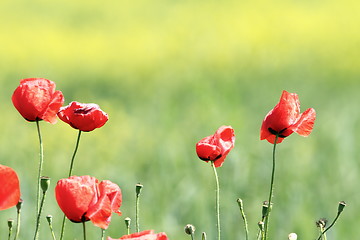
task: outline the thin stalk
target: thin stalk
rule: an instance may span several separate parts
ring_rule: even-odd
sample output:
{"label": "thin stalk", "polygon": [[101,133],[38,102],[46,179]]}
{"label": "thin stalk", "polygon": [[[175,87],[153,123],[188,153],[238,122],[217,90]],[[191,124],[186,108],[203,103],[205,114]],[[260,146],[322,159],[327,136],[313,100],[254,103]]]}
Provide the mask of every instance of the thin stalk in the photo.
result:
{"label": "thin stalk", "polygon": [[338,212],[335,218],[331,224],[323,231],[322,232],[319,237],[318,240],[320,240],[324,235],[324,240],[326,240],[326,234],[325,234],[332,226],[333,228],[333,226],[339,217],[341,213],[342,212]]}
{"label": "thin stalk", "polygon": [[39,234],[40,220],[41,215],[44,203],[45,202],[46,192],[44,191],[42,196],[39,212],[37,217],[36,226],[34,237],[34,240],[38,239],[39,236],[37,235]]}
{"label": "thin stalk", "polygon": [[57,240],[56,239],[53,229],[52,224],[52,216],[50,215],[49,214],[46,218],[48,222],[50,230],[52,237],[53,240]]}
{"label": "thin stalk", "polygon": [[[79,130],[76,142],[75,147],[71,160],[69,172],[68,176],[69,178],[72,174],[74,164],[74,160],[78,149],[82,130]],[[64,236],[66,221],[66,217],[67,216],[63,215],[61,231],[60,236],[60,240],[62,240]]]}
{"label": "thin stalk", "polygon": [[221,234],[220,217],[220,196],[219,192],[220,192],[219,182],[218,175],[216,169],[216,168],[213,161],[211,161],[211,165],[213,169],[216,183],[216,210],[217,226],[218,238],[216,239],[220,240],[221,238]]}
{"label": "thin stalk", "polygon": [[240,212],[244,222],[244,226],[246,238],[246,240],[250,239],[248,237],[249,234],[248,229],[248,225],[246,217],[244,210],[244,208],[243,204],[242,199],[238,198],[240,199],[237,199],[238,204],[239,206]]}
{"label": "thin stalk", "polygon": [[8,222],[8,240],[12,239],[11,238],[12,233],[13,225],[14,220],[13,219],[9,219]]}
{"label": "thin stalk", "polygon": [[14,240],[17,240],[20,230],[21,216],[21,208],[23,201],[21,198],[16,206],[17,210],[17,223],[15,235]]}
{"label": "thin stalk", "polygon": [[136,197],[135,214],[135,218],[136,232],[140,232],[139,214],[139,206],[140,196],[143,186],[143,185],[139,183],[137,184],[136,185]]}
{"label": "thin stalk", "polygon": [[36,123],[38,135],[40,148],[39,149],[39,164],[37,181],[38,185],[37,186],[37,197],[36,212],[36,216],[38,216],[39,210],[40,202],[41,186],[40,179],[42,175],[43,161],[43,145],[41,133],[40,129],[39,120],[36,120]]}
{"label": "thin stalk", "polygon": [[72,156],[69,172],[68,176],[69,178],[72,174],[74,161],[78,148],[80,140],[81,134],[81,132],[83,131],[79,130],[76,143],[74,151]]}
{"label": "thin stalk", "polygon": [[266,240],[268,236],[268,229],[270,214],[272,207],[272,201],[274,185],[275,175],[276,161],[276,157],[275,152],[276,154],[276,149],[277,141],[279,136],[277,134],[273,145],[273,150],[272,159],[273,157],[272,164],[272,170],[270,188],[268,202],[268,210],[265,218],[264,233],[264,239]]}
{"label": "thin stalk", "polygon": [[86,230],[85,221],[82,222],[83,228],[83,234],[84,238],[82,239],[86,240]]}
{"label": "thin stalk", "polygon": [[105,233],[105,229],[101,229],[101,240],[104,240]]}

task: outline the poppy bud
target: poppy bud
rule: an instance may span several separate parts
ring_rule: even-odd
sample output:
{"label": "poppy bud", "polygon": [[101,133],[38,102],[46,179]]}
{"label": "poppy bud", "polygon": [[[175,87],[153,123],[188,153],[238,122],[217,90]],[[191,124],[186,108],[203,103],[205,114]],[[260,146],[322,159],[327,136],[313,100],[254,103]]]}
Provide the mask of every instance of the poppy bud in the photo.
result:
{"label": "poppy bud", "polygon": [[184,229],[185,233],[189,235],[193,235],[196,229],[192,224],[187,224]]}
{"label": "poppy bud", "polygon": [[262,218],[264,219],[266,217],[269,207],[268,201],[264,201],[262,207]]}
{"label": "poppy bud", "polygon": [[139,183],[137,184],[136,185],[136,195],[138,198],[141,193],[143,186],[143,185]]}
{"label": "poppy bud", "polygon": [[263,221],[259,221],[258,224],[259,229],[263,232],[264,230],[264,222]]}
{"label": "poppy bud", "polygon": [[202,232],[202,240],[206,240],[206,233],[204,232]]}
{"label": "poppy bud", "polygon": [[48,177],[43,176],[42,178],[41,176],[40,182],[43,193],[44,193],[48,190],[50,183],[50,178]]}
{"label": "poppy bud", "polygon": [[128,217],[127,217],[124,219],[125,223],[127,229],[130,229],[131,221],[132,220]]}
{"label": "poppy bud", "polygon": [[12,229],[14,221],[13,219],[8,219],[8,221],[7,221],[9,229]]}
{"label": "poppy bud", "polygon": [[47,215],[46,218],[48,223],[51,224],[52,222],[52,215]]}
{"label": "poppy bud", "polygon": [[346,205],[347,204],[343,201],[340,201],[338,207],[338,213],[341,213],[345,207]]}

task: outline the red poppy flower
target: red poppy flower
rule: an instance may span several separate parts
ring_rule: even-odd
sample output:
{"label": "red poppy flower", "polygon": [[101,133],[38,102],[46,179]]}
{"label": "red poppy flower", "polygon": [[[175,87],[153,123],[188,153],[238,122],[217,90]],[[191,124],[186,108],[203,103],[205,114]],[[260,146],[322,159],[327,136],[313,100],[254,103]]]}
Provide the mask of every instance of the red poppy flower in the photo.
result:
{"label": "red poppy flower", "polygon": [[310,108],[301,114],[300,113],[300,105],[297,94],[283,91],[282,95],[278,104],[268,113],[263,121],[261,128],[260,137],[261,141],[265,139],[269,142],[274,144],[276,135],[278,135],[277,143],[281,143],[285,138],[295,132],[304,137],[308,136],[311,132],[313,128],[314,122],[316,117],[316,113],[314,109]]}
{"label": "red poppy flower", "polygon": [[215,134],[204,138],[196,144],[196,151],[198,156],[201,160],[208,161],[214,161],[215,167],[221,167],[227,155],[234,146],[235,138],[234,131],[231,126],[221,126],[215,133]]}
{"label": "red poppy flower", "polygon": [[19,112],[26,120],[31,121],[43,120],[49,122],[53,124],[58,120],[56,115],[62,105],[63,105],[64,99],[63,95],[61,91],[55,91],[55,83],[49,80],[42,78],[28,78],[20,81],[20,85],[16,88],[12,96],[12,101],[15,107]]}
{"label": "red poppy flower", "polygon": [[116,239],[115,239],[108,237],[107,240],[119,240],[123,239],[136,240],[168,240],[167,234],[163,232],[155,234],[153,230],[147,230],[138,233],[134,233],[129,235],[125,235],[120,238]]}
{"label": "red poppy flower", "polygon": [[88,132],[101,127],[108,121],[108,115],[100,109],[97,104],[87,104],[75,102],[71,102],[68,106],[62,107],[58,113],[59,118],[63,121],[67,123],[74,128],[83,131]]}
{"label": "red poppy flower", "polygon": [[20,188],[19,181],[18,177],[16,173],[12,168],[2,165],[0,165],[0,210],[4,210],[10,208],[14,206],[19,202],[20,198]]}
{"label": "red poppy flower", "polygon": [[114,212],[121,215],[120,208],[122,201],[122,195],[119,186],[107,180],[99,182],[96,178],[89,176],[72,176],[68,178],[59,180],[55,188],[56,199],[59,206],[69,220],[73,222],[83,222],[91,220],[94,225],[103,229],[107,228],[111,220],[111,213]]}

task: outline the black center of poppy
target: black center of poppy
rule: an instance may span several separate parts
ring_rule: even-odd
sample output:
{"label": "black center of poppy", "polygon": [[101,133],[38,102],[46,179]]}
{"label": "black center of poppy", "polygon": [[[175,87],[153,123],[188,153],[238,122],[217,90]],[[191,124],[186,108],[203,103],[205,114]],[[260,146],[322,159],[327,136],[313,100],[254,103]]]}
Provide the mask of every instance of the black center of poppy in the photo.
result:
{"label": "black center of poppy", "polygon": [[93,110],[93,107],[85,107],[83,108],[79,108],[74,110],[74,113],[77,114],[86,114],[92,110]]}
{"label": "black center of poppy", "polygon": [[271,134],[276,135],[281,138],[285,138],[288,136],[282,135],[283,132],[287,130],[287,128],[285,128],[278,132],[271,128],[268,128],[268,130]]}

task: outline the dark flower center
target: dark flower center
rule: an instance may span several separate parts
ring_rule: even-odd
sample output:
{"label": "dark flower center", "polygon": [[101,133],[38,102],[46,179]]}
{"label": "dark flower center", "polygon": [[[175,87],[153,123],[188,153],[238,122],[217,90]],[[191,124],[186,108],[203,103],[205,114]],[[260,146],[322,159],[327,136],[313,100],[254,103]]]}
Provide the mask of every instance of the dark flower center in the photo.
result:
{"label": "dark flower center", "polygon": [[268,130],[271,134],[275,135],[279,135],[277,136],[281,138],[286,138],[287,136],[281,134],[283,133],[288,129],[286,128],[285,128],[278,132],[271,128],[268,128]]}
{"label": "dark flower center", "polygon": [[94,107],[86,107],[82,108],[79,108],[74,110],[74,113],[77,114],[86,114],[94,109]]}

